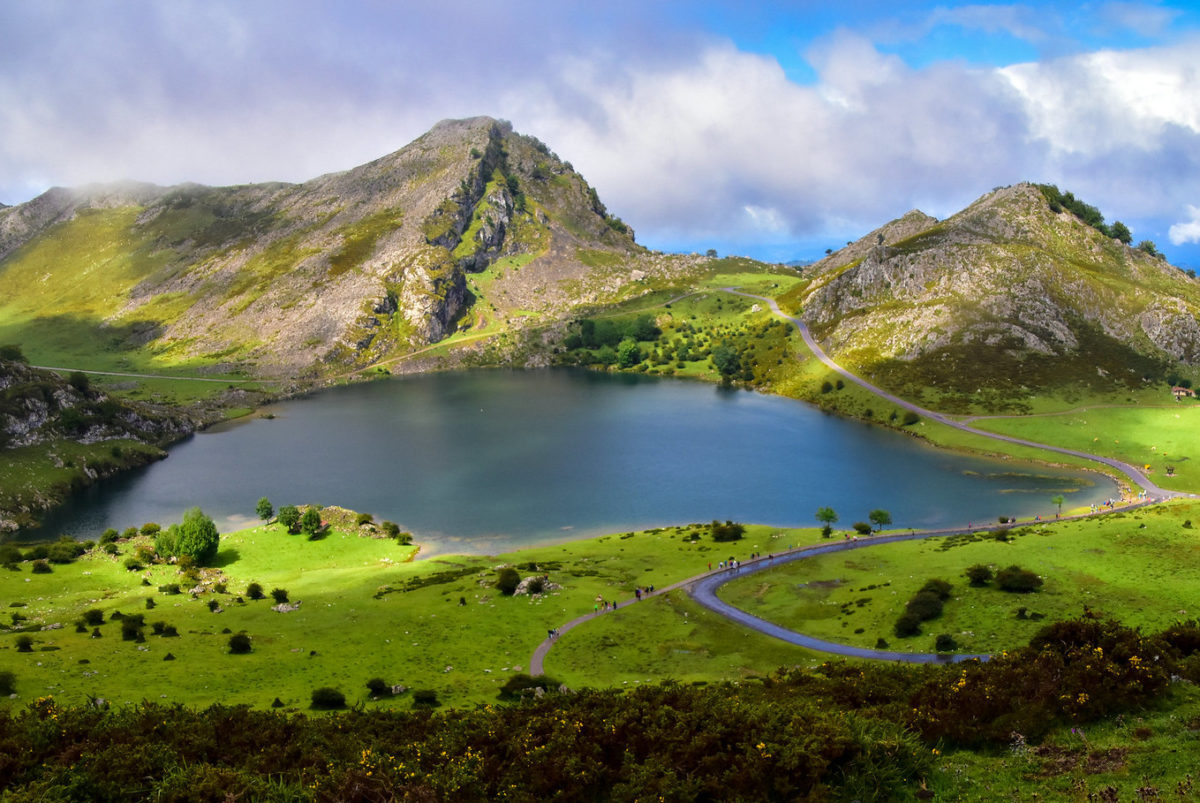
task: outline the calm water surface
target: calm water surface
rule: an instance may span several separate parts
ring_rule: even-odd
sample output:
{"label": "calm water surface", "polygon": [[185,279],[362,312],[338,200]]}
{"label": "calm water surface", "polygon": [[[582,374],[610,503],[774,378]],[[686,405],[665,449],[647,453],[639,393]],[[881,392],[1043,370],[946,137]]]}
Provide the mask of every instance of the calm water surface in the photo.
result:
{"label": "calm water surface", "polygon": [[252,523],[256,500],[265,495],[275,504],[336,504],[400,523],[428,548],[422,554],[450,551],[493,552],[529,544],[660,525],[726,519],[782,525],[813,526],[816,507],[834,506],[846,528],[875,508],[889,509],[897,526],[918,528],[995,521],[997,515],[1053,515],[1052,495],[1063,492],[1069,506],[1102,500],[1117,493],[1114,483],[1100,475],[967,457],[933,449],[908,436],[827,415],[796,401],[690,382],[562,370],[524,372],[486,371],[405,378],[337,389],[273,407],[274,420],[258,419],[215,428],[173,447],[167,460],[87,490],[30,538],[64,533],[92,539],[106,528],[177,522],[185,508],[198,504],[226,530]]}

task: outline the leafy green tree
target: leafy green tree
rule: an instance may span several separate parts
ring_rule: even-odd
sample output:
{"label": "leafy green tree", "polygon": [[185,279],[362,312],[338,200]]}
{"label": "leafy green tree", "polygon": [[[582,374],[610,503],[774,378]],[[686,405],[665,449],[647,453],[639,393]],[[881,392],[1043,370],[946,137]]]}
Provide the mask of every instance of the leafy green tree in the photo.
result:
{"label": "leafy green tree", "polygon": [[1109,232],[1112,237],[1127,245],[1132,242],[1132,234],[1128,227],[1122,221],[1115,221],[1109,228]]}
{"label": "leafy green tree", "polygon": [[313,507],[309,507],[304,513],[300,521],[300,526],[301,532],[311,537],[321,529],[321,518],[319,512]]}
{"label": "leafy green tree", "polygon": [[521,580],[520,576],[516,569],[509,567],[504,567],[497,572],[496,588],[504,595],[509,596],[513,595]]}
{"label": "leafy green tree", "polygon": [[1065,500],[1064,495],[1058,494],[1051,498],[1052,503],[1056,504],[1058,510],[1058,514],[1061,514],[1061,508]]}
{"label": "leafy green tree", "polygon": [[300,521],[300,513],[297,507],[293,505],[286,505],[279,508],[277,519],[279,523],[286,527],[289,532],[296,532]]}
{"label": "leafy green tree", "polygon": [[870,511],[868,518],[875,530],[879,530],[892,523],[892,518],[889,511],[882,509],[877,509]]}
{"label": "leafy green tree", "polygon": [[617,363],[620,368],[631,368],[641,362],[642,358],[642,354],[635,340],[628,338],[621,341],[617,350]]}
{"label": "leafy green tree", "polygon": [[274,514],[274,509],[272,504],[267,497],[264,496],[258,500],[256,507],[256,513],[261,520],[268,521]]}
{"label": "leafy green tree", "polygon": [[711,358],[714,366],[721,375],[723,384],[727,385],[731,383],[732,377],[742,368],[738,352],[727,343],[723,343],[712,350]]}
{"label": "leafy green tree", "polygon": [[1150,240],[1143,240],[1136,245],[1137,249],[1151,256],[1157,257],[1161,256],[1154,242]]}
{"label": "leafy green tree", "polygon": [[219,544],[219,534],[213,520],[204,514],[199,507],[194,507],[186,511],[180,526],[170,528],[178,533],[175,545],[175,554],[180,557],[189,555],[197,566],[207,565],[216,557]]}
{"label": "leafy green tree", "polygon": [[822,533],[824,537],[828,538],[832,532],[832,525],[838,521],[838,516],[834,509],[830,507],[819,507],[815,514],[815,518],[823,524]]}

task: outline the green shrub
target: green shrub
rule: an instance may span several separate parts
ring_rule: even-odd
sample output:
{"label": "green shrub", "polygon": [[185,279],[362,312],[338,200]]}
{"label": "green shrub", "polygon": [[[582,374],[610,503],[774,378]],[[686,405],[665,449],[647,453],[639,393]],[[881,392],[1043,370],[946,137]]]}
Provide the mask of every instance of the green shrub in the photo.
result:
{"label": "green shrub", "polygon": [[320,687],[313,690],[311,694],[311,708],[319,710],[331,710],[342,709],[346,707],[346,703],[344,694],[335,688],[329,687]]}
{"label": "green shrub", "polygon": [[1036,591],[1042,587],[1044,581],[1036,573],[1024,569],[1014,564],[996,573],[995,578],[997,587],[1004,591],[1015,593],[1030,593]]}
{"label": "green shrub", "polygon": [[33,639],[27,635],[21,635],[16,638],[15,643],[17,652],[28,653],[33,651]]}
{"label": "green shrub", "polygon": [[181,593],[180,585],[176,583],[170,583],[158,587],[158,592],[170,595],[177,595]]}
{"label": "green shrub", "polygon": [[83,622],[89,626],[95,626],[103,624],[105,620],[103,610],[93,608],[85,611],[82,616]]}
{"label": "green shrub", "polygon": [[140,533],[145,536],[153,536],[160,532],[162,528],[158,523],[152,522],[146,522],[140,529]]}
{"label": "green shrub", "polygon": [[852,526],[855,531],[860,535],[870,535],[873,530],[872,526],[868,523],[859,521],[854,523]]}
{"label": "green shrub", "polygon": [[30,561],[47,559],[49,555],[49,550],[47,545],[43,544],[38,544],[27,550],[24,554],[24,559]]}
{"label": "green shrub", "polygon": [[300,513],[298,508],[294,505],[285,505],[278,509],[277,521],[286,528],[288,532],[297,532],[300,519]]}
{"label": "green shrub", "polygon": [[898,618],[893,629],[896,636],[901,637],[911,637],[919,634],[921,619],[916,615],[912,613],[905,613]]}
{"label": "green shrub", "polygon": [[6,670],[0,670],[0,696],[8,696],[16,693],[16,678],[13,672]]}
{"label": "green shrub", "polygon": [[935,648],[937,652],[942,653],[955,651],[958,647],[956,640],[951,635],[945,634],[937,635],[935,642]]}
{"label": "green shrub", "polygon": [[910,426],[919,422],[920,418],[916,412],[910,410],[905,412],[902,419],[903,426]]}
{"label": "green shrub", "polygon": [[116,543],[107,543],[102,546],[102,551],[111,556],[115,556],[119,554],[119,550]]}
{"label": "green shrub", "polygon": [[499,691],[499,698],[506,700],[515,700],[527,695],[537,688],[541,688],[546,692],[556,692],[561,685],[558,680],[544,675],[532,676],[525,673],[516,673],[508,678]]}
{"label": "green shrub", "polygon": [[713,540],[717,542],[729,542],[739,540],[744,537],[745,529],[744,525],[727,520],[722,524],[715,520],[710,525]]}
{"label": "green shrub", "polygon": [[391,696],[391,685],[381,678],[376,677],[367,681],[366,686],[372,698],[375,699]]}
{"label": "green shrub", "polygon": [[139,571],[145,567],[136,557],[127,557],[123,565],[129,571]]}
{"label": "green shrub", "polygon": [[495,585],[502,595],[510,596],[513,595],[521,580],[520,576],[516,569],[510,567],[506,567],[498,570]]}
{"label": "green shrub", "polygon": [[393,538],[397,537],[400,533],[400,528],[396,523],[389,521],[384,521],[380,526],[384,533]]}
{"label": "green shrub", "polygon": [[251,652],[251,640],[249,636],[243,633],[239,633],[231,636],[228,642],[229,652],[232,654],[245,654]]}
{"label": "green shrub", "polygon": [[138,534],[138,529],[134,527],[129,527],[124,530],[121,537],[125,539],[130,539],[136,537]]}
{"label": "green shrub", "polygon": [[120,536],[117,530],[110,527],[104,531],[100,537],[99,542],[101,545],[116,542]]}
{"label": "green shrub", "polygon": [[432,708],[441,705],[436,691],[426,689],[424,690],[417,690],[412,693],[414,707],[421,707]]}
{"label": "green shrub", "polygon": [[34,560],[31,569],[32,573],[51,573],[52,569],[49,563],[45,559]]}
{"label": "green shrub", "polygon": [[361,526],[373,523],[374,519],[373,515],[369,513],[358,513],[356,517],[356,525],[361,527]]}
{"label": "green shrub", "polygon": [[993,579],[993,572],[989,565],[977,564],[970,567],[966,570],[965,574],[969,581],[971,586],[978,587],[986,586]]}
{"label": "green shrub", "polygon": [[943,609],[943,602],[936,593],[929,591],[920,591],[906,603],[906,613],[914,615],[921,621],[931,620],[940,616]]}
{"label": "green shrub", "polygon": [[249,599],[256,600],[264,599],[265,595],[261,584],[256,582],[252,582],[247,586],[246,595]]}
{"label": "green shrub", "polygon": [[208,599],[207,606],[210,612],[215,612],[220,608],[220,604],[218,600],[214,599]]}
{"label": "green shrub", "polygon": [[948,600],[951,596],[952,586],[949,582],[939,579],[931,579],[924,584],[919,592],[929,592],[935,594],[939,600],[944,601]]}
{"label": "green shrub", "polygon": [[274,588],[270,593],[273,600],[278,604],[288,603],[289,599],[289,595],[287,590],[282,588]]}

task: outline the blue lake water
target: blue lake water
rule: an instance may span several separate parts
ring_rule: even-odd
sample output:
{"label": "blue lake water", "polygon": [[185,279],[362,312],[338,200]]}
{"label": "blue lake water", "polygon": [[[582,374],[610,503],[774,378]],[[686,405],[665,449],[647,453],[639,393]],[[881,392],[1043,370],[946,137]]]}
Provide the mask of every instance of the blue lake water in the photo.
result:
{"label": "blue lake water", "polygon": [[38,538],[66,533],[92,539],[106,528],[177,522],[186,508],[199,505],[225,530],[253,523],[256,500],[265,495],[275,504],[336,504],[397,522],[428,548],[422,554],[455,551],[491,553],[523,545],[661,525],[724,519],[786,526],[812,526],[817,507],[834,506],[845,528],[878,507],[890,510],[896,526],[917,528],[996,521],[997,515],[1053,515],[1052,495],[1063,493],[1069,507],[1115,496],[1116,484],[1099,474],[970,457],[935,449],[905,434],[834,417],[796,401],[692,382],[566,370],[484,371],[401,378],[335,389],[272,407],[273,420],[256,419],[213,428],[173,447],[167,460],[89,489],[47,520]]}

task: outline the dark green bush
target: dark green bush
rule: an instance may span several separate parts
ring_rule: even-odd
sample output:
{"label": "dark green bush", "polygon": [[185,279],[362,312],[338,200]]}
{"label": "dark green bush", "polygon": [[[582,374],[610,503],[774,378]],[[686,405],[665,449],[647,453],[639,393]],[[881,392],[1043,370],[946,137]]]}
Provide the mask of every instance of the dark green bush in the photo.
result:
{"label": "dark green bush", "polygon": [[744,525],[727,520],[722,524],[715,520],[711,523],[710,528],[713,540],[717,542],[729,542],[739,540],[744,537],[745,529]]}
{"label": "dark green bush", "polygon": [[246,595],[249,599],[256,600],[264,599],[265,597],[261,584],[256,582],[252,582],[247,586]]}
{"label": "dark green bush", "polygon": [[358,513],[356,516],[356,525],[361,526],[373,523],[374,519],[373,515],[369,513]]}
{"label": "dark green bush", "polygon": [[854,523],[852,526],[855,531],[860,535],[870,535],[873,531],[872,525],[868,523],[859,521]]}
{"label": "dark green bush", "polygon": [[112,528],[108,528],[101,534],[99,541],[101,545],[115,542],[119,539],[120,535],[116,529]]}
{"label": "dark green bush", "polygon": [[127,557],[123,564],[128,571],[139,571],[145,567],[136,557]]}
{"label": "dark green bush", "polygon": [[514,593],[520,582],[521,578],[517,570],[511,567],[506,567],[498,570],[495,585],[502,595],[510,596]]}
{"label": "dark green bush", "polygon": [[251,640],[249,636],[243,633],[239,633],[231,636],[228,642],[229,652],[232,654],[245,654],[251,652]]}
{"label": "dark green bush", "polygon": [[346,702],[344,694],[335,688],[329,687],[320,687],[313,690],[311,694],[311,708],[319,710],[331,710],[342,709],[346,707]]}
{"label": "dark green bush", "polygon": [[427,689],[425,690],[415,690],[412,694],[414,707],[420,707],[431,708],[439,706],[440,702],[436,691]]}
{"label": "dark green bush", "polygon": [[280,604],[287,603],[289,600],[289,595],[287,590],[282,588],[273,588],[270,594],[275,603]]}
{"label": "dark green bush", "polygon": [[1043,579],[1033,572],[1024,569],[1014,564],[997,572],[995,578],[997,587],[1004,591],[1016,593],[1028,593],[1036,591],[1043,585]]}
{"label": "dark green bush", "polygon": [[906,613],[914,615],[921,621],[933,620],[941,615],[943,608],[943,603],[941,599],[936,593],[922,590],[915,595],[906,603]]}
{"label": "dark green bush", "polygon": [[115,556],[119,554],[119,549],[116,543],[107,543],[102,546],[103,552],[111,556]]}
{"label": "dark green bush", "polygon": [[181,593],[180,586],[176,583],[170,583],[158,587],[158,592],[170,595],[176,595]]}
{"label": "dark green bush", "polygon": [[901,637],[911,637],[919,634],[921,621],[920,617],[912,613],[905,613],[898,618],[893,629],[896,636]]}
{"label": "dark green bush", "polygon": [[33,651],[33,639],[27,635],[20,635],[15,639],[15,644],[17,652],[28,653]]}
{"label": "dark green bush", "polygon": [[971,586],[976,587],[982,587],[987,585],[993,578],[993,572],[989,565],[977,564],[968,568],[965,572]]}
{"label": "dark green bush", "polygon": [[391,696],[391,685],[381,678],[376,677],[367,681],[366,686],[369,691],[371,698],[376,699]]}
{"label": "dark green bush", "polygon": [[49,563],[46,560],[40,559],[34,561],[31,568],[32,573],[51,573],[52,569]]}
{"label": "dark green bush", "polygon": [[918,414],[912,410],[905,412],[902,418],[902,424],[905,426],[910,426],[918,423],[920,419]]}
{"label": "dark green bush", "polygon": [[15,675],[12,671],[4,670],[0,670],[0,696],[8,696],[16,693],[16,679]]}
{"label": "dark green bush", "polygon": [[82,615],[83,622],[89,626],[96,626],[104,623],[104,614],[102,610],[98,609],[87,609]]}
{"label": "dark green bush", "polygon": [[944,601],[949,599],[951,595],[952,586],[949,582],[939,579],[931,579],[925,583],[919,591],[932,593],[938,597],[938,599]]}
{"label": "dark green bush", "polygon": [[499,698],[506,700],[515,700],[527,695],[537,688],[541,688],[546,693],[556,692],[562,684],[557,680],[544,675],[532,676],[525,673],[517,673],[510,676],[500,689]]}
{"label": "dark green bush", "polygon": [[956,641],[950,634],[941,634],[936,637],[935,644],[935,648],[937,652],[942,653],[955,651],[958,646]]}

